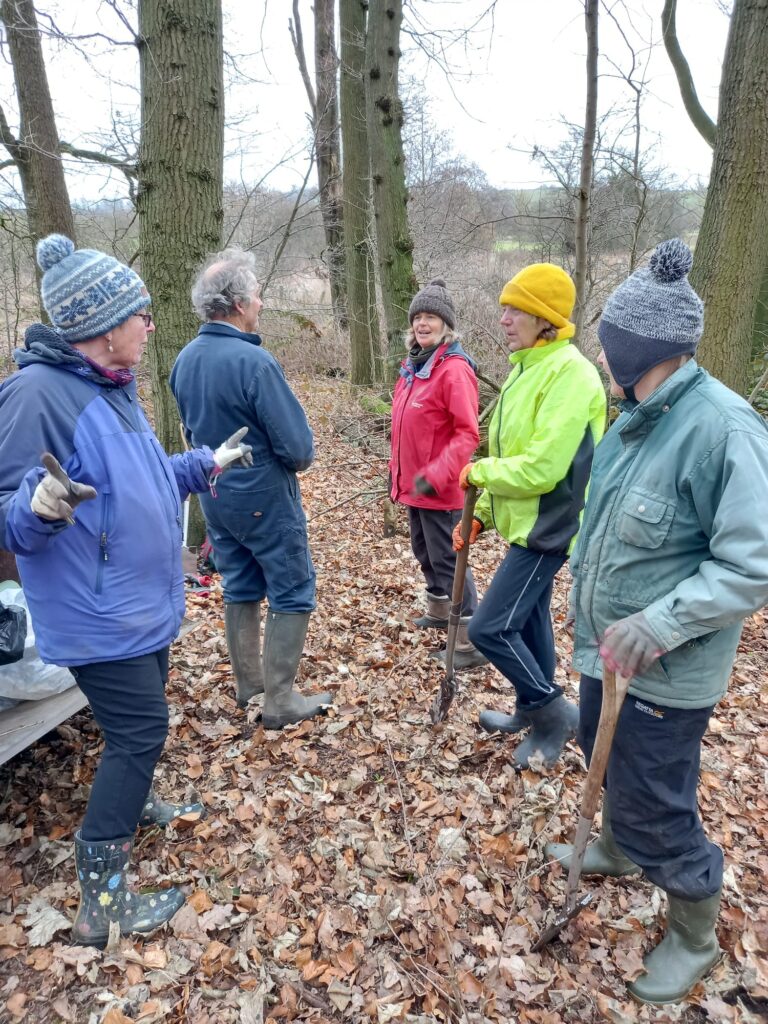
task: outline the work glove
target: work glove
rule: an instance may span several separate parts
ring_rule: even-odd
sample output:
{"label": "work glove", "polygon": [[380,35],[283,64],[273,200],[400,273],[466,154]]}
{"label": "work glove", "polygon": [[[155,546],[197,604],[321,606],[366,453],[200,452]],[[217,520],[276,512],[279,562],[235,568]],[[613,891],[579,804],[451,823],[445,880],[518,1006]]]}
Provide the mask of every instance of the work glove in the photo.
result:
{"label": "work glove", "polygon": [[463,490],[467,490],[470,485],[469,475],[474,467],[474,463],[469,463],[462,468],[459,475],[459,485]]}
{"label": "work glove", "polygon": [[436,490],[423,475],[418,475],[414,478],[412,490],[413,495],[418,496],[423,496],[434,497],[438,494]]}
{"label": "work glove", "polygon": [[626,678],[643,674],[660,655],[664,653],[643,612],[639,612],[618,621],[606,629],[600,649],[600,656],[609,670],[619,673]]}
{"label": "work glove", "polygon": [[226,440],[223,444],[216,449],[213,456],[218,472],[222,473],[234,465],[245,468],[253,465],[252,446],[242,443],[242,438],[246,435],[248,428],[243,426]]}
{"label": "work glove", "polygon": [[72,512],[81,502],[96,498],[97,492],[92,486],[72,481],[63,469],[58,461],[51,453],[46,452],[40,457],[47,474],[39,482],[33,494],[30,504],[32,511],[43,520],[50,521],[66,520],[71,526],[76,523]]}
{"label": "work glove", "polygon": [[[458,523],[455,527],[452,534],[452,546],[454,551],[459,552],[464,546],[464,541],[461,536],[461,523]],[[479,534],[484,528],[484,524],[478,519],[473,517],[469,537],[470,546],[475,543]]]}

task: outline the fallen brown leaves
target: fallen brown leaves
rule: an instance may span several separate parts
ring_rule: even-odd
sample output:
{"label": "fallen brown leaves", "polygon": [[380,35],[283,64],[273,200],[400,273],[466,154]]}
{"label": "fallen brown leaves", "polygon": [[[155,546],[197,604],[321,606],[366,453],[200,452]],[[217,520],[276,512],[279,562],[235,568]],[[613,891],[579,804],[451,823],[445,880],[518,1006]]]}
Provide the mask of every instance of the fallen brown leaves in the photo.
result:
{"label": "fallen brown leaves", "polygon": [[[257,707],[237,711],[224,638],[220,589],[189,599],[189,614],[202,625],[173,650],[171,735],[157,774],[163,796],[202,795],[210,816],[139,835],[134,881],[149,887],[166,878],[187,888],[188,902],[165,932],[103,952],[67,945],[62,919],[73,917],[78,902],[69,842],[83,812],[101,741],[89,715],[80,715],[2,769],[0,844],[0,1020],[30,1022],[244,1024],[291,1021],[527,1022],[531,1023],[756,1022],[768,1009],[768,795],[768,710],[766,617],[759,614],[747,625],[727,701],[719,708],[704,749],[700,803],[710,835],[726,849],[726,890],[719,931],[725,957],[685,1005],[656,1011],[630,1002],[624,984],[639,973],[642,954],[659,937],[664,907],[652,885],[635,881],[590,880],[594,901],[548,950],[532,955],[530,947],[548,916],[564,900],[564,874],[542,856],[545,841],[570,835],[584,774],[581,755],[571,746],[555,771],[517,775],[509,767],[509,745],[478,733],[474,724],[481,706],[504,706],[509,691],[491,668],[465,675],[447,723],[433,730],[427,715],[442,669],[430,656],[442,638],[410,625],[423,586],[405,532],[384,541],[376,492],[383,484],[384,463],[335,435],[333,426],[350,418],[341,381],[313,382],[303,393],[318,436],[318,463],[301,479],[318,573],[318,601],[301,668],[301,687],[332,689],[336,704],[326,718],[280,734],[263,732]],[[570,644],[562,629],[566,582],[559,583],[553,603],[562,681],[574,695],[574,681],[566,673]],[[481,590],[501,557],[502,543],[488,536],[471,551]]]}

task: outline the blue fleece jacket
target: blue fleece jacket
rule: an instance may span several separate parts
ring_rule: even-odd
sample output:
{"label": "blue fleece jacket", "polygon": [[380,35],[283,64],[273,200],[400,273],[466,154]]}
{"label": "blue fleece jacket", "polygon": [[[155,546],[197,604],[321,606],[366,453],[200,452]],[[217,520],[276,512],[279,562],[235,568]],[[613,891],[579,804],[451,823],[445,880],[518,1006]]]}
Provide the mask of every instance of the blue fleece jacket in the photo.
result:
{"label": "blue fleece jacket", "polygon": [[[135,657],[163,648],[176,637],[184,612],[183,576],[181,564],[181,502],[190,492],[205,491],[214,460],[209,448],[168,457],[157,440],[137,400],[134,380],[123,387],[101,375],[53,330],[38,324],[28,330],[24,348],[14,354],[20,369],[0,385],[0,544],[15,555],[43,661],[70,666]],[[44,450],[53,453],[73,480],[94,486],[98,498],[77,506],[75,526],[45,521],[32,512],[29,502],[44,472],[39,460]]]}
{"label": "blue fleece jacket", "polygon": [[273,355],[261,347],[261,337],[243,332],[221,321],[202,324],[198,335],[179,354],[170,377],[170,386],[176,398],[189,441],[194,445],[212,444],[214,438],[226,438],[244,425],[249,429],[244,441],[252,446],[253,466],[246,469],[233,468],[222,483],[222,489],[236,490],[261,486],[274,474],[275,462],[290,473],[307,469],[314,458],[312,433],[301,405],[286,382],[282,369]]}

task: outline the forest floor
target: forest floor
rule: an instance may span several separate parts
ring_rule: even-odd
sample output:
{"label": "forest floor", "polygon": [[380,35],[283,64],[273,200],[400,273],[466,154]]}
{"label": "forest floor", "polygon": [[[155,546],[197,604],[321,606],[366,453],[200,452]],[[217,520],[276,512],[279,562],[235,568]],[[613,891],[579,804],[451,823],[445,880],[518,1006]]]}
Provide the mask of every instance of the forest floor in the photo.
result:
{"label": "forest floor", "polygon": [[[237,710],[224,636],[220,587],[188,599],[188,615],[200,624],[172,651],[171,732],[156,777],[161,795],[179,799],[200,793],[209,816],[138,835],[134,882],[145,888],[172,881],[185,887],[189,901],[165,930],[145,939],[125,939],[106,952],[68,945],[67,927],[78,905],[70,840],[81,819],[101,743],[89,712],[76,716],[0,769],[0,1020],[25,1022],[259,1024],[263,1021],[481,1022],[745,1022],[766,1020],[768,1000],[768,621],[762,612],[747,623],[727,698],[717,709],[704,745],[700,800],[707,831],[727,855],[724,900],[718,928],[724,957],[685,1004],[660,1010],[636,1006],[624,986],[639,973],[642,955],[661,935],[664,907],[657,890],[646,881],[589,879],[594,901],[546,950],[532,954],[530,945],[564,899],[565,874],[543,856],[544,842],[572,835],[585,770],[575,744],[552,771],[514,773],[509,762],[513,743],[479,733],[476,718],[482,706],[508,706],[509,688],[492,667],[466,674],[446,724],[433,729],[427,713],[443,671],[431,655],[444,637],[412,627],[423,589],[405,530],[386,540],[381,533],[386,441],[352,404],[343,380],[316,378],[295,382],[318,438],[318,457],[301,482],[318,576],[318,598],[299,674],[302,689],[332,689],[335,705],[327,716],[278,734],[261,729],[258,706]],[[570,642],[562,627],[567,593],[567,569],[553,599],[560,681],[575,700],[577,679],[569,674]],[[502,541],[488,535],[471,550],[481,593],[503,554]],[[368,434],[361,446],[348,438]]]}

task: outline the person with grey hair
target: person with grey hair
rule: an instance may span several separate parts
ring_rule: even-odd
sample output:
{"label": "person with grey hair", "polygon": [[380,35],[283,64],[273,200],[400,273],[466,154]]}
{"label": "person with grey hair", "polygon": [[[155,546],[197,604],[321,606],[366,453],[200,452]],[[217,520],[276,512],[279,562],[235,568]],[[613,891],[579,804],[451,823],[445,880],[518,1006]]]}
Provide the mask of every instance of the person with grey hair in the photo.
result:
{"label": "person with grey hair", "polygon": [[[263,693],[263,726],[275,730],[316,716],[331,700],[331,694],[300,695],[294,685],[311,612],[315,606],[315,578],[296,473],[308,468],[314,457],[313,436],[303,409],[288,385],[279,363],[264,347],[257,331],[262,307],[253,254],[232,248],[212,255],[201,268],[192,286],[192,302],[203,322],[198,335],[179,354],[169,380],[179,408],[188,441],[197,446],[232,422],[248,425],[245,441],[252,447],[253,466],[230,471],[216,494],[200,496],[217,569],[223,578],[226,634],[240,708]],[[268,599],[262,656],[260,637],[263,599]]]}

